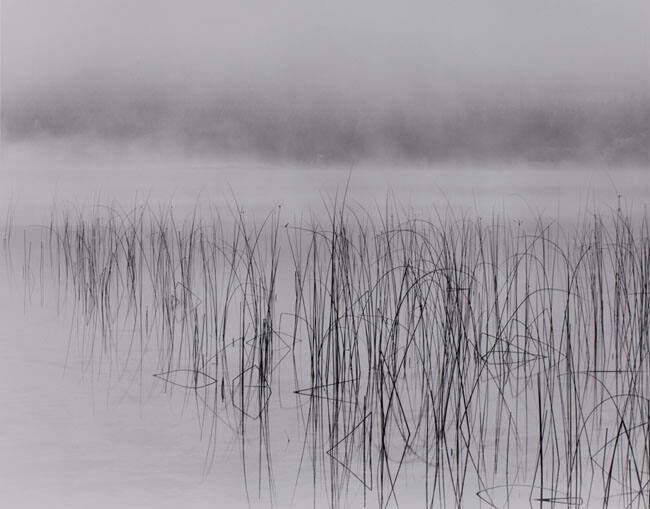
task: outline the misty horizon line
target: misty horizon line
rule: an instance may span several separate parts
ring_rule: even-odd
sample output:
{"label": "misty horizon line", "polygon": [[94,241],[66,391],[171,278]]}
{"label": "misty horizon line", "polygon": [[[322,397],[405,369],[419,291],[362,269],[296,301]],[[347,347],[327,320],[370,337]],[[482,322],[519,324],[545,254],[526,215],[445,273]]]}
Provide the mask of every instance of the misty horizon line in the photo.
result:
{"label": "misty horizon line", "polygon": [[296,105],[258,101],[243,97],[231,96],[196,105],[176,103],[146,95],[135,99],[103,102],[97,98],[58,97],[2,104],[2,137],[4,142],[35,142],[46,139],[66,142],[81,137],[101,146],[157,146],[186,155],[215,156],[251,156],[265,160],[307,163],[351,163],[377,159],[431,162],[460,159],[477,160],[521,160],[550,163],[594,160],[625,164],[648,164],[650,160],[650,101],[644,96],[613,100],[559,100],[517,105],[492,102],[477,102],[454,108],[438,108],[434,106],[368,107],[315,101]]}

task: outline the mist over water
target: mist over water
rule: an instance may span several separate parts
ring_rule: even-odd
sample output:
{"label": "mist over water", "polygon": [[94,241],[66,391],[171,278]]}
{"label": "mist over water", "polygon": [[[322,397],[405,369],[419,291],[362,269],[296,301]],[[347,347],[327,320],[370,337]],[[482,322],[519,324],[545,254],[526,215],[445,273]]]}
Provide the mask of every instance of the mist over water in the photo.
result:
{"label": "mist over water", "polygon": [[399,161],[501,160],[648,163],[649,102],[647,3],[639,0],[612,3],[600,1],[546,2],[414,2],[404,5],[359,1],[316,5],[297,2],[146,2],[99,1],[83,3],[70,1],[4,2],[2,48],[2,127],[4,144],[53,142],[67,148],[94,147],[96,158],[117,150],[161,151],[181,157],[249,156],[268,161],[350,163],[368,160]]}
{"label": "mist over water", "polygon": [[78,508],[333,507],[648,507],[650,459],[649,282],[650,113],[649,4],[646,0],[341,1],[4,0],[1,5],[0,233],[0,487],[9,506]]}

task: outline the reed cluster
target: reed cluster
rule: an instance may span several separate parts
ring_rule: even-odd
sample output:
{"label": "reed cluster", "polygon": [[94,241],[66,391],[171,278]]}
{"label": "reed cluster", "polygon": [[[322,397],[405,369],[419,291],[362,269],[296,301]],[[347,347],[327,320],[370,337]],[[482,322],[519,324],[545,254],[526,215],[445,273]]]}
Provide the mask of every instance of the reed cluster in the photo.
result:
{"label": "reed cluster", "polygon": [[[53,210],[50,224],[36,237],[24,235],[23,268],[26,295],[46,297],[46,279],[52,280],[56,302],[72,306],[84,358],[122,374],[134,370],[142,377],[154,374],[170,389],[175,387],[194,396],[202,423],[210,432],[209,458],[214,459],[214,444],[224,432],[239,436],[248,497],[255,496],[250,479],[273,500],[277,495],[273,471],[273,417],[281,401],[293,398],[302,435],[296,482],[312,482],[315,501],[326,500],[326,506],[341,507],[360,493],[367,507],[397,506],[406,492],[427,507],[505,506],[519,495],[534,507],[648,507],[650,464],[650,247],[647,217],[633,218],[619,207],[607,215],[589,214],[573,227],[540,218],[526,223],[495,214],[487,219],[446,210],[423,217],[392,202],[372,213],[341,200],[310,220],[285,223],[279,207],[258,223],[238,207],[198,209],[180,220],[170,205],[156,210],[144,203],[127,210],[95,204],[80,210]],[[144,373],[143,358],[156,355],[158,372]],[[11,230],[7,225],[3,239],[6,252]]]}

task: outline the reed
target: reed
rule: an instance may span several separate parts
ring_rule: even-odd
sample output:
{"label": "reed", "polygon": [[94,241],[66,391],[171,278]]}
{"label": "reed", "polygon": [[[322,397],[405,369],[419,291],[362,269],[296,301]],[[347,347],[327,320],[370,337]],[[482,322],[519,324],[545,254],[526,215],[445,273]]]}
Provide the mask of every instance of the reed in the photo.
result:
{"label": "reed", "polygon": [[[425,218],[391,200],[374,212],[350,204],[348,195],[333,199],[323,214],[284,226],[279,207],[260,222],[248,218],[236,203],[225,210],[198,206],[190,216],[178,219],[170,205],[155,210],[147,202],[127,209],[95,203],[80,209],[53,209],[51,221],[38,238],[25,234],[23,270],[25,296],[53,282],[56,301],[71,304],[81,351],[89,366],[107,365],[118,376],[145,376],[143,358],[154,355],[163,387],[194,399],[202,428],[209,430],[208,463],[215,461],[215,443],[225,431],[239,437],[246,496],[277,500],[272,422],[281,403],[293,398],[302,442],[296,465],[296,484],[310,483],[315,506],[345,507],[353,498],[372,508],[394,506],[418,489],[420,506],[459,507],[480,503],[497,508],[523,501],[535,506],[649,507],[650,391],[649,323],[650,247],[647,216],[635,220],[619,206],[609,215],[589,214],[574,228],[540,218],[527,224],[496,214],[487,219],[440,209]],[[3,231],[4,252],[9,251],[14,217],[10,208]]]}

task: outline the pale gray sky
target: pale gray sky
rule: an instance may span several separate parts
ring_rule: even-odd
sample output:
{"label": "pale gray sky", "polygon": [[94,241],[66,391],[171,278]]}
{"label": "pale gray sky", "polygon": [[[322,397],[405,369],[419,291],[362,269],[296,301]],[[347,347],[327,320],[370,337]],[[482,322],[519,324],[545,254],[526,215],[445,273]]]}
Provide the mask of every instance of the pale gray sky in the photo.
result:
{"label": "pale gray sky", "polygon": [[[273,116],[288,112],[327,111],[336,116],[354,109],[363,119],[388,110],[404,112],[407,123],[413,114],[425,111],[437,115],[470,105],[530,105],[563,102],[648,100],[648,2],[644,0],[555,0],[431,1],[390,2],[358,0],[299,1],[35,0],[4,0],[2,4],[2,65],[3,127],[9,135],[30,136],[34,124],[59,136],[96,127],[100,136],[110,136],[123,128],[128,132],[162,131],[170,123],[190,137],[198,112],[237,105]],[[178,118],[186,115],[186,125]]]}

